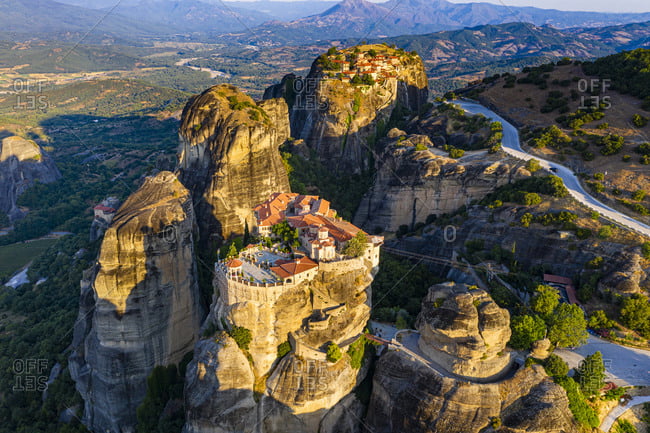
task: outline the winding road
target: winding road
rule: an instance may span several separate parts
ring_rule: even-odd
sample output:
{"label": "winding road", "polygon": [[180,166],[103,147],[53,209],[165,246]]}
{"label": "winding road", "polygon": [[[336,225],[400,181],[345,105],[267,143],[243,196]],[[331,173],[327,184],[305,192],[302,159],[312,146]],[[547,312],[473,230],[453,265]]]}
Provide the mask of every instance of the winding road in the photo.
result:
{"label": "winding road", "polygon": [[608,415],[604,418],[600,426],[600,430],[604,432],[609,432],[616,420],[621,416],[628,410],[637,405],[646,403],[650,403],[650,396],[639,397],[634,397],[624,406],[619,405],[612,409]]}
{"label": "winding road", "polygon": [[543,168],[562,178],[571,196],[584,205],[593,210],[598,212],[605,218],[645,236],[650,237],[650,227],[600,202],[586,192],[572,170],[560,164],[542,159],[535,155],[528,154],[521,148],[518,130],[513,125],[491,110],[475,102],[465,100],[453,101],[469,114],[481,114],[492,120],[501,122],[503,126],[503,134],[502,147],[505,152],[514,157],[523,160],[537,159]]}

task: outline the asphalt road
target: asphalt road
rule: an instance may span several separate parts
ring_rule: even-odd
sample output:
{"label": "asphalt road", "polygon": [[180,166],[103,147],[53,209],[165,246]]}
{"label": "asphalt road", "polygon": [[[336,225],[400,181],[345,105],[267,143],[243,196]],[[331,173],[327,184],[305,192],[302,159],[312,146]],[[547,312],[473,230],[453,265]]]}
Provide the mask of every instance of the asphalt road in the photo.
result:
{"label": "asphalt road", "polygon": [[613,408],[610,412],[603,420],[600,426],[600,430],[606,433],[609,432],[615,421],[628,410],[637,405],[645,403],[650,403],[650,399],[649,395],[644,397],[635,397],[631,400],[624,406],[619,405]]}
{"label": "asphalt road", "polygon": [[551,171],[562,179],[570,194],[578,201],[591,209],[599,212],[603,217],[635,231],[640,234],[650,237],[650,227],[600,202],[586,192],[580,183],[576,175],[569,168],[554,162],[548,161],[527,153],[521,148],[518,130],[511,124],[494,112],[476,102],[464,101],[453,101],[467,112],[473,114],[482,114],[491,120],[501,122],[503,126],[503,150],[512,156],[522,160],[537,159],[544,169]]}
{"label": "asphalt road", "polygon": [[568,363],[570,368],[575,368],[584,357],[598,351],[602,353],[607,373],[606,381],[611,381],[620,386],[650,386],[650,351],[618,345],[590,335],[588,343],[572,350],[564,349],[559,349],[554,352],[563,358]]}

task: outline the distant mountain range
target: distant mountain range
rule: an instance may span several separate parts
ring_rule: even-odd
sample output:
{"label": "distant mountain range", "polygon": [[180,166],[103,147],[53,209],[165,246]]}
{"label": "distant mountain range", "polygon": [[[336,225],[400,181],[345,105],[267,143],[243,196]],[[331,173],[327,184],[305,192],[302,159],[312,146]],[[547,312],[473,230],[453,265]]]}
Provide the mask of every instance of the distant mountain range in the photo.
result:
{"label": "distant mountain range", "polygon": [[572,12],[542,9],[531,7],[512,7],[483,3],[452,3],[445,0],[390,0],[384,3],[373,3],[363,0],[344,0],[322,13],[289,22],[278,22],[266,23],[241,36],[244,41],[269,43],[286,43],[336,39],[348,37],[369,38],[428,33],[491,24],[499,24],[513,22],[526,22],[541,26],[551,26],[557,28],[610,26],[638,22],[650,21],[650,12],[641,14],[625,13]]}
{"label": "distant mountain range", "polygon": [[0,37],[39,36],[46,34],[65,35],[90,32],[89,37],[96,39],[106,36],[135,39],[147,37],[172,37],[179,34],[195,38],[225,34],[243,43],[285,44],[310,42],[346,38],[371,38],[425,33],[491,24],[523,22],[560,28],[579,27],[599,27],[637,22],[650,21],[650,12],[641,14],[625,13],[570,12],[526,7],[509,7],[485,3],[451,3],[445,0],[390,0],[384,3],[373,3],[363,0],[345,0],[332,6],[333,2],[323,1],[300,1],[291,3],[265,0],[250,2],[222,2],[218,0],[123,0],[118,3],[114,0],[3,0],[0,4]]}

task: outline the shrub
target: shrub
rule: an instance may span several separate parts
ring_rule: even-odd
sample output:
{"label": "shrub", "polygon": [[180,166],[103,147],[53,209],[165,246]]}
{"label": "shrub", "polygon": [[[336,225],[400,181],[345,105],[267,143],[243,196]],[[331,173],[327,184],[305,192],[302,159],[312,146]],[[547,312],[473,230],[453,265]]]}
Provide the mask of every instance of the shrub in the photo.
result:
{"label": "shrub", "polygon": [[587,184],[593,192],[600,193],[604,192],[605,188],[603,184],[599,182],[587,182]]}
{"label": "shrub", "polygon": [[595,310],[589,317],[588,326],[593,329],[609,329],[615,326],[617,324],[613,320],[609,319],[606,314],[603,310]]}
{"label": "shrub", "polygon": [[290,341],[285,341],[277,346],[277,357],[280,358],[284,357],[287,354],[291,351],[291,346],[289,342]]}
{"label": "shrub", "polygon": [[604,174],[600,172],[593,174],[593,178],[597,180],[602,181],[604,180]]}
{"label": "shrub", "polygon": [[561,359],[558,355],[554,354],[550,354],[548,358],[544,362],[544,367],[546,372],[549,376],[558,377],[567,376],[569,369],[568,364]]}
{"label": "shrub", "polygon": [[418,143],[415,147],[415,150],[418,151],[424,151],[428,149],[426,145],[422,143]]}
{"label": "shrub", "polygon": [[462,149],[455,148],[451,147],[449,151],[449,156],[452,158],[456,159],[461,158],[464,154],[465,151]]}
{"label": "shrub", "polygon": [[586,268],[591,269],[598,269],[603,266],[604,259],[600,256],[598,256],[593,259],[587,262],[585,266]]}
{"label": "shrub", "polygon": [[342,357],[342,353],[340,348],[336,343],[332,343],[328,346],[327,351],[327,360],[332,363],[335,363],[339,361]]}
{"label": "shrub", "polygon": [[244,327],[234,326],[228,333],[235,341],[240,349],[245,350],[249,350],[250,346],[250,342],[252,341],[252,334],[250,330]]}
{"label": "shrub", "polygon": [[526,168],[529,172],[533,173],[541,169],[541,167],[540,162],[536,159],[531,159],[526,162]]}
{"label": "shrub", "polygon": [[368,341],[364,335],[363,335],[349,346],[347,353],[350,357],[350,366],[355,369],[360,369],[362,365],[366,346]]}
{"label": "shrub", "polygon": [[642,201],[645,197],[647,193],[644,190],[640,189],[639,189],[632,194],[632,199],[638,201]]}
{"label": "shrub", "polygon": [[525,193],[523,196],[522,200],[522,204],[526,205],[527,206],[531,206],[539,204],[542,202],[542,198],[536,193]]}
{"label": "shrub", "polygon": [[642,116],[638,114],[634,114],[632,118],[632,122],[637,128],[641,128],[646,126],[648,123],[648,118]]}
{"label": "shrub", "polygon": [[646,242],[642,244],[641,248],[643,257],[646,259],[650,259],[650,242]]}
{"label": "shrub", "polygon": [[520,219],[520,223],[521,223],[523,227],[529,227],[530,225],[533,220],[533,215],[530,213],[525,213]]}
{"label": "shrub", "polygon": [[367,235],[363,231],[359,231],[353,238],[348,241],[348,243],[342,252],[346,255],[354,257],[358,257],[362,256],[367,248]]}
{"label": "shrub", "polygon": [[612,236],[613,232],[613,227],[611,226],[602,226],[598,231],[598,237],[602,239],[606,239]]}

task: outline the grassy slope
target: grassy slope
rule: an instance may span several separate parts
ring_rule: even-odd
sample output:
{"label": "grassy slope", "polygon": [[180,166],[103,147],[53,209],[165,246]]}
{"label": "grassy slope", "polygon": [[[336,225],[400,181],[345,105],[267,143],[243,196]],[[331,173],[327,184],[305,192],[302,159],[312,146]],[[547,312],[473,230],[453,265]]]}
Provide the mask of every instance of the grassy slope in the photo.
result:
{"label": "grassy slope", "polygon": [[43,239],[27,243],[21,243],[3,246],[0,246],[0,274],[7,273],[11,274],[21,268],[41,254],[51,246],[57,242],[53,239]]}

